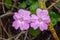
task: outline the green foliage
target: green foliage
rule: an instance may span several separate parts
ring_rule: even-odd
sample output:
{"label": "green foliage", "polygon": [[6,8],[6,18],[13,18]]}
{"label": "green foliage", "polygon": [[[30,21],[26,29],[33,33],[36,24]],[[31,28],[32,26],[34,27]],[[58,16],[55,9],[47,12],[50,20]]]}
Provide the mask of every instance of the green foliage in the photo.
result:
{"label": "green foliage", "polygon": [[32,4],[33,1],[31,0],[26,0],[26,2],[28,5]]}
{"label": "green foliage", "polygon": [[25,9],[27,5],[25,1],[21,2],[23,3],[19,3],[18,8],[22,8]]}
{"label": "green foliage", "polygon": [[12,1],[10,0],[5,0],[4,3],[5,1],[5,5],[7,9],[10,9],[12,7],[9,5],[12,5]]}
{"label": "green foliage", "polygon": [[30,7],[30,10],[32,14],[35,14],[36,13],[36,9],[39,7],[39,3],[37,2],[33,3]]}
{"label": "green foliage", "polygon": [[58,18],[56,13],[52,11],[49,12],[49,13],[51,20],[51,22],[53,26],[56,25],[57,21],[57,17]]}
{"label": "green foliage", "polygon": [[30,27],[29,32],[32,36],[37,37],[39,35],[40,31],[39,29],[35,30],[31,28]]}
{"label": "green foliage", "polygon": [[53,26],[57,24],[57,20],[53,18],[53,20],[51,17],[51,21]]}
{"label": "green foliage", "polygon": [[30,5],[34,3],[36,1],[34,0],[26,0],[27,5]]}

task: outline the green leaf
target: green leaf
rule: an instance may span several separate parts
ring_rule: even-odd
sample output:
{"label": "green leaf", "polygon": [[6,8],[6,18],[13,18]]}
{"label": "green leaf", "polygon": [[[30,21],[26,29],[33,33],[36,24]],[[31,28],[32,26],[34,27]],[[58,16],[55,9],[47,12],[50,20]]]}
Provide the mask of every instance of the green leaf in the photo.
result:
{"label": "green leaf", "polygon": [[33,3],[32,0],[26,0],[27,5],[31,5]]}
{"label": "green leaf", "polygon": [[23,3],[19,3],[18,8],[22,8],[25,9],[27,5],[25,1],[21,2]]}
{"label": "green leaf", "polygon": [[30,27],[29,32],[32,36],[36,37],[40,34],[40,30],[39,29],[35,30],[31,28]]}
{"label": "green leaf", "polygon": [[33,3],[30,7],[30,10],[32,14],[35,14],[36,13],[36,9],[39,7],[39,3],[37,2]]}
{"label": "green leaf", "polygon": [[51,22],[53,26],[57,24],[57,14],[55,12],[51,11],[49,13],[51,20]]}
{"label": "green leaf", "polygon": [[56,19],[57,18],[57,14],[55,12],[51,11],[50,10],[49,14],[51,18],[55,18]]}
{"label": "green leaf", "polygon": [[53,26],[57,24],[57,20],[53,18],[52,17],[51,22]]}
{"label": "green leaf", "polygon": [[34,0],[26,0],[27,5],[30,5],[34,3],[36,1]]}
{"label": "green leaf", "polygon": [[10,9],[12,7],[9,5],[12,5],[12,1],[10,0],[5,0],[4,3],[5,1],[5,5],[7,9]]}

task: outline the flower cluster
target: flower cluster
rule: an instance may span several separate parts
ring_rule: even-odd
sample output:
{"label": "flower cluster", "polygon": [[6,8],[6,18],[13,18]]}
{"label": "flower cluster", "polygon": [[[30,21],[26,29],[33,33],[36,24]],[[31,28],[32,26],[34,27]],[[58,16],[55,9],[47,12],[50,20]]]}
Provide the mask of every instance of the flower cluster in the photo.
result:
{"label": "flower cluster", "polygon": [[48,24],[50,21],[49,14],[48,16],[48,11],[47,10],[43,10],[38,8],[36,11],[36,15],[34,14],[31,15],[31,12],[26,10],[21,9],[17,12],[15,12],[13,16],[14,20],[13,24],[11,25],[16,29],[20,28],[20,30],[28,30],[30,26],[31,27],[35,30],[38,28],[42,31],[49,29],[48,28]]}

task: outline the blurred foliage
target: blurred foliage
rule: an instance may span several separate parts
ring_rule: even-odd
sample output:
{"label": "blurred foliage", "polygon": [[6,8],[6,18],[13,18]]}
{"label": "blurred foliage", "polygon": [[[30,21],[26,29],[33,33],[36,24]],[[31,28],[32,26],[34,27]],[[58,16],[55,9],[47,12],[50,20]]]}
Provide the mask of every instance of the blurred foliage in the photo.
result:
{"label": "blurred foliage", "polygon": [[58,14],[52,11],[49,11],[49,15],[51,19],[51,24],[52,22],[53,26],[57,24],[58,21],[59,23],[60,19],[60,15],[56,15]]}
{"label": "blurred foliage", "polygon": [[25,9],[26,7],[31,5],[37,1],[35,0],[25,0],[27,1],[23,1],[22,3],[19,3],[18,8],[22,8]]}
{"label": "blurred foliage", "polygon": [[26,0],[27,5],[30,5],[34,3],[35,2],[37,1],[35,0]]}
{"label": "blurred foliage", "polygon": [[7,9],[10,9],[12,7],[9,5],[12,5],[12,1],[10,0],[5,0],[4,2]]}
{"label": "blurred foliage", "polygon": [[32,36],[37,37],[40,33],[40,29],[34,30],[32,27],[31,29],[30,27],[29,32]]}
{"label": "blurred foliage", "polygon": [[30,10],[32,14],[35,14],[36,13],[36,9],[39,7],[39,3],[37,2],[33,3],[30,7]]}
{"label": "blurred foliage", "polygon": [[23,3],[19,3],[18,8],[22,8],[25,9],[27,5],[25,1],[21,2]]}

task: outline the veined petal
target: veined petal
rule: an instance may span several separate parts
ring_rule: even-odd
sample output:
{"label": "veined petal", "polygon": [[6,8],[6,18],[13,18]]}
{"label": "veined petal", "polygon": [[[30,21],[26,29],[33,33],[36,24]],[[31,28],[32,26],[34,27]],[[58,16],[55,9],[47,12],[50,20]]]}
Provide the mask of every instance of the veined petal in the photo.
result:
{"label": "veined petal", "polygon": [[24,16],[30,16],[31,12],[26,10],[25,11]]}
{"label": "veined petal", "polygon": [[20,27],[20,30],[28,30],[29,28],[29,24],[28,24],[24,22],[23,22]]}
{"label": "veined petal", "polygon": [[35,30],[39,27],[38,21],[31,23],[31,27]]}
{"label": "veined petal", "polygon": [[45,23],[49,23],[50,21],[50,17],[48,16],[44,16],[46,17],[41,18],[43,22],[44,21]]}
{"label": "veined petal", "polygon": [[18,29],[20,26],[20,22],[21,21],[17,20],[13,22],[12,26],[16,29]]}
{"label": "veined petal", "polygon": [[27,17],[23,17],[23,19],[26,23],[30,23],[31,21],[31,17],[29,16],[25,16]]}
{"label": "veined petal", "polygon": [[40,30],[43,31],[48,29],[48,25],[46,23],[42,22],[41,22],[39,26]]}
{"label": "veined petal", "polygon": [[37,16],[40,17],[42,16],[40,16],[42,13],[42,9],[39,9],[39,7],[36,11]]}
{"label": "veined petal", "polygon": [[15,20],[20,19],[20,18],[19,14],[15,12],[13,16],[14,21]]}
{"label": "veined petal", "polygon": [[29,13],[31,12],[26,10],[20,9],[18,12],[20,16],[30,16],[31,13]]}
{"label": "veined petal", "polygon": [[36,11],[37,14],[39,15],[42,11],[42,9],[38,8]]}
{"label": "veined petal", "polygon": [[39,18],[35,15],[33,15],[35,14],[31,15],[31,21],[34,22],[38,20]]}
{"label": "veined petal", "polygon": [[43,15],[48,15],[48,10],[44,10],[42,11]]}
{"label": "veined petal", "polygon": [[37,16],[40,17],[44,17],[48,15],[48,10],[44,10],[38,9],[36,11]]}
{"label": "veined petal", "polygon": [[25,12],[25,10],[21,9],[18,11],[19,16],[22,17],[23,17],[23,16]]}

